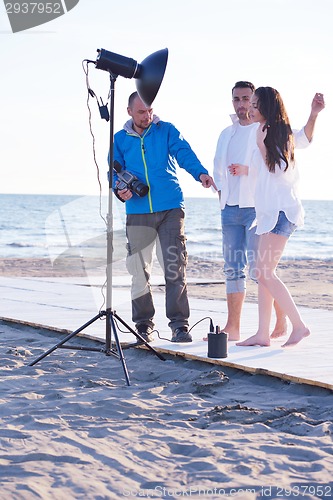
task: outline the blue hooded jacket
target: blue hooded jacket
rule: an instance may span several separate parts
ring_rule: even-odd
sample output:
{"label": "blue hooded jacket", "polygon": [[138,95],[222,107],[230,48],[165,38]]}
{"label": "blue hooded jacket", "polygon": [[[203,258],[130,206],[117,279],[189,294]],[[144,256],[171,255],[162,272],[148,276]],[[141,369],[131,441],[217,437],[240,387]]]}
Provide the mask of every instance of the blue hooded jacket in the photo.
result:
{"label": "blue hooded jacket", "polygon": [[[207,170],[202,165],[188,143],[171,123],[160,121],[158,117],[154,116],[153,122],[141,136],[132,128],[133,123],[131,119],[125,124],[124,129],[116,133],[114,137],[114,160],[118,162],[132,174],[149,187],[149,193],[142,198],[135,194],[126,202],[126,214],[140,214],[157,212],[180,207],[184,208],[184,197],[177,176],[177,164],[193,176],[198,182],[201,174],[208,174]],[[114,173],[113,178],[115,188],[118,175]]]}

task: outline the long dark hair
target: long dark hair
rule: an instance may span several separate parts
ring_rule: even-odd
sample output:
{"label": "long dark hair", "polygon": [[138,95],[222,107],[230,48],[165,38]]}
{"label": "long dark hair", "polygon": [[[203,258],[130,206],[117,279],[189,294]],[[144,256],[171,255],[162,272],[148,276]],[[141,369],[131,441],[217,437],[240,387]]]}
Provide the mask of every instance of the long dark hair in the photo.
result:
{"label": "long dark hair", "polygon": [[266,120],[267,134],[264,141],[267,152],[266,163],[270,172],[275,172],[275,166],[278,165],[281,169],[282,161],[285,166],[284,171],[288,170],[289,164],[294,162],[294,143],[292,131],[284,104],[278,91],[271,87],[259,87],[255,90],[255,94],[258,98],[257,107]]}

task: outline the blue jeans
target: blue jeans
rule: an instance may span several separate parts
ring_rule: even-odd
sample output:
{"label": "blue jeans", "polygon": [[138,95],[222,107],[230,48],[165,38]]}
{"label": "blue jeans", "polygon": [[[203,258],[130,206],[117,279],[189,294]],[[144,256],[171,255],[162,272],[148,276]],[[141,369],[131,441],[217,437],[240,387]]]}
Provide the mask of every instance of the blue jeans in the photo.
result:
{"label": "blue jeans", "polygon": [[249,274],[250,278],[255,280],[256,255],[257,255],[259,237],[255,234],[256,228],[252,226],[256,216],[254,208],[241,208],[238,206],[227,206],[221,211],[222,233],[222,240],[224,263],[224,270],[226,278],[226,294],[246,291],[246,276],[245,271],[247,264],[249,267]]}

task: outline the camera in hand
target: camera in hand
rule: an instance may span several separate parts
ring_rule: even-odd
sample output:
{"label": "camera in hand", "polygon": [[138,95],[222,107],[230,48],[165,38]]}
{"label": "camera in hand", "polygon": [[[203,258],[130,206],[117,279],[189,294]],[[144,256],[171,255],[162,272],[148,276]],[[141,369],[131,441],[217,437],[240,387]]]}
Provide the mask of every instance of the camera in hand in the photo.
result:
{"label": "camera in hand", "polygon": [[117,185],[118,190],[126,189],[126,188],[137,194],[140,198],[146,196],[149,190],[149,187],[143,183],[135,176],[128,171],[122,168],[121,164],[117,161],[114,161],[114,170],[116,171],[119,181]]}

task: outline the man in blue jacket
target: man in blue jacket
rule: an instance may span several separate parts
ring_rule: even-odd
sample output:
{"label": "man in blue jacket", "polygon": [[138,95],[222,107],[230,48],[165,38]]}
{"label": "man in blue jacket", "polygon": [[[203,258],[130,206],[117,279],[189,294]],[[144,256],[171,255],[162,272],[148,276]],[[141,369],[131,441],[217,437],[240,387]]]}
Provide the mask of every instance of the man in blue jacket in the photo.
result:
{"label": "man in blue jacket", "polygon": [[188,331],[189,306],[187,293],[186,276],[187,257],[184,228],[184,197],[177,176],[177,164],[189,173],[206,188],[215,187],[214,181],[180,133],[171,123],[163,122],[153,113],[153,109],[144,104],[136,91],[129,98],[127,111],[130,117],[122,130],[114,135],[114,158],[122,167],[148,186],[149,190],[146,196],[139,196],[128,188],[118,189],[117,175],[114,176],[116,196],[126,202],[127,269],[132,276],[132,318],[138,332],[148,342],[153,341],[154,318],[155,312],[151,290],[150,279],[155,243],[157,257],[164,272],[166,287],[166,313],[172,333],[172,342],[191,342],[192,338]]}

